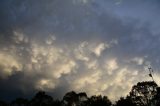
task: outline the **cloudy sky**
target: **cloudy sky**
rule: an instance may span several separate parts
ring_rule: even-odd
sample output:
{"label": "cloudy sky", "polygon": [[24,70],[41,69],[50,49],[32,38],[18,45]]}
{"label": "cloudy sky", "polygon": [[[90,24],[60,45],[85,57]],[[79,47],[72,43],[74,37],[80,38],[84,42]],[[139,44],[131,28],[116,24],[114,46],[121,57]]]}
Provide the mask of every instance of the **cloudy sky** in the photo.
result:
{"label": "cloudy sky", "polygon": [[67,92],[73,90],[77,92],[87,92],[88,96],[101,94],[106,95],[113,101],[118,99],[119,97],[127,95],[133,85],[140,81],[151,80],[148,76],[147,66],[152,66],[154,70],[154,78],[157,83],[160,84],[160,54],[160,16],[159,12],[160,8],[160,0],[1,0],[0,3],[0,99],[11,100],[17,97],[29,97],[39,90],[44,90],[54,97],[61,98]]}

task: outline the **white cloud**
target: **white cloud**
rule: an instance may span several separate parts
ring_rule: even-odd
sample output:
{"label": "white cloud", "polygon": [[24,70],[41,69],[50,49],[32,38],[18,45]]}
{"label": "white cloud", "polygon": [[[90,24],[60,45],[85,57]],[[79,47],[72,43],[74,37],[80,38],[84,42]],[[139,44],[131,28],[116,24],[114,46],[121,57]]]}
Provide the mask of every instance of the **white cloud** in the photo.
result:
{"label": "white cloud", "polygon": [[36,84],[36,86],[35,84],[36,89],[41,90],[50,90],[55,88],[56,84],[55,85],[54,80],[46,79],[40,79]]}
{"label": "white cloud", "polygon": [[[137,82],[139,78],[139,76],[141,76],[141,74],[139,75],[136,74],[138,73],[132,73],[133,70],[132,70],[128,68],[119,68],[113,73],[115,74],[111,75],[105,76],[107,77],[103,80],[106,80],[104,84],[103,85],[102,83],[101,90],[103,91],[100,91],[104,94],[108,95],[110,99],[114,101],[116,99],[120,98],[122,96],[126,96],[129,92],[130,91],[132,86],[133,86],[133,84]],[[106,87],[105,83],[107,83],[107,85]]]}
{"label": "white cloud", "polygon": [[74,54],[76,58],[76,59],[84,61],[89,61],[89,59],[88,55],[90,55],[89,49],[88,46],[88,42],[85,41],[78,45],[78,48],[75,48],[74,53]]}
{"label": "white cloud", "polygon": [[32,63],[43,62],[49,64],[53,64],[56,60],[57,62],[60,57],[61,51],[62,51],[61,49],[54,46],[45,46],[41,44],[32,43],[31,48],[31,59]]}
{"label": "white cloud", "polygon": [[49,35],[51,36],[47,37],[46,42],[46,44],[51,45],[56,39],[57,38],[53,35]]}
{"label": "white cloud", "polygon": [[20,42],[28,43],[28,40],[29,42],[27,35],[26,37],[23,33],[16,31],[14,31],[13,34],[14,34],[13,39],[17,44],[22,43]]}
{"label": "white cloud", "polygon": [[131,62],[134,62],[138,65],[143,65],[144,61],[144,58],[140,57],[136,57],[132,59],[131,58]]}
{"label": "white cloud", "polygon": [[73,70],[76,65],[76,63],[75,62],[71,60],[69,60],[65,61],[65,62],[60,64],[54,67],[57,67],[53,70],[55,70],[53,76],[56,78],[60,78],[62,74],[68,74],[73,71]]}
{"label": "white cloud", "polygon": [[[141,74],[137,71],[133,70],[127,65],[126,68],[118,63],[118,58],[109,58],[105,57],[108,54],[104,54],[104,59],[98,58],[106,48],[111,48],[111,44],[115,44],[112,42],[108,45],[102,42],[98,42],[86,41],[70,46],[71,45],[65,45],[57,46],[55,42],[43,42],[39,42],[33,39],[27,42],[30,44],[24,49],[20,49],[13,45],[9,52],[13,53],[16,56],[12,56],[9,54],[0,54],[0,66],[3,67],[1,73],[3,72],[3,76],[11,76],[13,72],[24,71],[26,80],[32,78],[32,82],[36,85],[32,85],[37,89],[48,90],[48,91],[53,90],[58,86],[58,81],[65,80],[62,78],[64,75],[66,80],[69,85],[70,90],[81,91],[85,91],[89,95],[99,94],[108,95],[111,100],[115,100],[121,96],[125,96],[130,90],[132,85],[138,80]],[[20,59],[15,58],[20,51],[23,55],[25,49],[27,49],[27,54],[28,54],[27,58],[22,56],[18,58]],[[138,64],[142,64],[142,60],[135,59],[131,61]],[[38,80],[33,78],[38,76]],[[12,67],[16,67],[14,71]],[[25,42],[23,39],[21,43]],[[8,74],[4,74],[5,71]],[[8,48],[4,50],[9,50]]]}
{"label": "white cloud", "polygon": [[104,43],[101,43],[99,44],[95,47],[93,52],[97,55],[95,56],[100,56],[101,54],[105,49],[111,47],[109,45]]}
{"label": "white cloud", "polygon": [[113,71],[119,68],[117,61],[117,59],[116,58],[112,58],[114,59],[107,60],[105,64],[105,66],[104,66],[108,73],[108,74],[112,75],[110,74],[113,74]]}
{"label": "white cloud", "polygon": [[0,77],[3,78],[7,78],[7,77],[12,75],[14,72],[21,71],[22,69],[22,65],[15,57],[10,55],[11,54],[3,53],[1,51],[0,56]]}
{"label": "white cloud", "polygon": [[[89,73],[80,77],[76,78],[73,82],[72,84],[74,85],[72,85],[73,89],[77,90],[86,89],[88,88],[85,88],[89,85],[92,85],[98,83],[99,78],[100,80],[101,72],[100,71],[96,71],[96,72]],[[90,90],[92,90],[91,88]]]}
{"label": "white cloud", "polygon": [[99,65],[98,64],[97,60],[91,60],[93,61],[86,62],[86,65],[88,69],[95,70],[97,69]]}
{"label": "white cloud", "polygon": [[[24,83],[28,82],[33,85],[36,89],[39,88],[51,90],[53,87],[52,92],[58,86],[57,82],[59,81],[69,83],[66,89],[75,90],[84,90],[88,95],[101,94],[108,95],[113,100],[117,99],[118,97],[123,96],[130,91],[132,85],[133,85],[139,81],[143,81],[144,77],[141,76],[146,75],[148,79],[148,73],[142,73],[141,67],[145,64],[155,64],[154,60],[159,59],[159,53],[154,49],[159,47],[159,37],[152,33],[148,26],[140,20],[138,21],[134,19],[124,20],[119,18],[119,11],[123,11],[123,7],[117,11],[109,11],[116,7],[110,2],[94,0],[62,0],[51,1],[49,2],[31,2],[32,6],[28,5],[28,2],[18,3],[7,3],[6,9],[7,15],[5,14],[2,20],[5,25],[1,24],[4,31],[1,31],[0,40],[0,76],[6,78],[14,75],[19,78],[22,73],[25,80],[23,84],[27,88]],[[11,7],[15,10],[18,10],[15,15],[7,6]],[[138,57],[144,54],[146,55],[151,54],[147,58],[143,57]],[[14,28],[21,29],[17,31],[10,32]],[[127,59],[129,56],[136,57],[131,60]],[[157,72],[155,80],[159,80]],[[115,0],[119,3],[123,0]],[[129,60],[126,63],[122,60]],[[27,17],[22,13],[27,13]],[[20,75],[15,75],[21,71]],[[73,79],[71,80],[63,81],[67,79]],[[61,8],[62,3],[65,4]],[[136,3],[128,3],[132,5]],[[51,36],[47,34],[51,32]],[[158,62],[155,66],[159,66]],[[41,11],[41,7],[44,7]],[[12,40],[9,38],[12,37]]]}

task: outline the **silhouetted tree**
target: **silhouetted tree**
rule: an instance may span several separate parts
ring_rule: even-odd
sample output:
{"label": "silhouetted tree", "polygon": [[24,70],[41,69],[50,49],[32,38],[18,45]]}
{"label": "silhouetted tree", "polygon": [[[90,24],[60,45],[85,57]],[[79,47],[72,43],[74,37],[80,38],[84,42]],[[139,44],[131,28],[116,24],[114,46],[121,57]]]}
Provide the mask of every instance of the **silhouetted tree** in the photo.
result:
{"label": "silhouetted tree", "polygon": [[88,98],[86,93],[84,92],[79,93],[77,94],[76,92],[72,91],[65,94],[62,101],[56,100],[54,101],[52,97],[48,95],[43,91],[39,91],[29,102],[27,99],[22,98],[18,98],[15,100],[10,103],[12,104],[7,104],[6,102],[0,101],[0,106],[155,106],[160,106],[160,89],[154,81],[148,81],[144,82],[138,82],[137,85],[134,85],[131,90],[128,96],[124,98],[122,97],[117,101],[116,101],[114,105],[112,105],[111,101],[109,100],[107,96],[103,96],[103,98],[101,95],[97,96],[95,95]]}
{"label": "silhouetted tree", "polygon": [[39,91],[33,98],[30,103],[31,106],[51,106],[53,102],[53,98],[50,96],[46,95],[44,91]]}
{"label": "silhouetted tree", "polygon": [[101,95],[98,96],[91,96],[89,100],[89,106],[111,106],[112,104],[110,100],[109,100],[107,96],[104,96],[103,99]]}
{"label": "silhouetted tree", "polygon": [[115,105],[116,106],[136,106],[136,104],[132,102],[132,101],[128,96],[125,98],[121,97],[120,100],[117,101]]}
{"label": "silhouetted tree", "polygon": [[103,99],[103,104],[105,104],[105,106],[111,106],[112,104],[113,103],[109,100],[107,96],[104,96]]}
{"label": "silhouetted tree", "polygon": [[84,92],[80,92],[82,93],[77,94],[78,98],[77,106],[88,106],[88,98],[86,93]]}
{"label": "silhouetted tree", "polygon": [[133,86],[131,91],[129,95],[129,97],[132,101],[134,103],[138,106],[151,106],[152,102],[152,100],[155,96],[157,93],[157,87],[158,87],[156,83],[153,81],[148,81],[144,82],[138,82],[137,85],[135,85]]}
{"label": "silhouetted tree", "polygon": [[73,91],[66,93],[64,97],[63,98],[63,105],[68,106],[73,106],[77,103],[75,102],[78,102],[78,98],[77,94]]}
{"label": "silhouetted tree", "polygon": [[157,93],[152,100],[152,105],[155,106],[160,106],[160,87],[157,87]]}
{"label": "silhouetted tree", "polygon": [[21,98],[17,98],[17,99],[11,102],[11,106],[28,106],[29,105],[29,101],[27,99]]}
{"label": "silhouetted tree", "polygon": [[52,106],[61,106],[62,103],[60,102],[62,101],[56,100],[54,101],[53,102]]}
{"label": "silhouetted tree", "polygon": [[0,100],[0,106],[8,106],[8,104],[4,101]]}

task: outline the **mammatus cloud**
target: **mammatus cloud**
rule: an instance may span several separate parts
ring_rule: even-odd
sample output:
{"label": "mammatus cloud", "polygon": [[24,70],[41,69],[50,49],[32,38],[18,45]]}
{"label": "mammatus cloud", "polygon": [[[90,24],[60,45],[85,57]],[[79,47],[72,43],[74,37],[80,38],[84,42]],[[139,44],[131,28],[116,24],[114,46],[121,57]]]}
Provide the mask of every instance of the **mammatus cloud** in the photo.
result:
{"label": "mammatus cloud", "polygon": [[130,61],[137,63],[137,65],[142,65],[144,61],[144,59],[140,57],[136,57],[134,58]]}
{"label": "mammatus cloud", "polygon": [[1,52],[0,55],[0,69],[1,69],[0,73],[0,77],[2,78],[6,78],[19,71],[22,71],[22,66],[19,61],[10,54],[8,54],[4,52],[5,53]]}
{"label": "mammatus cloud", "polygon": [[[0,7],[0,23],[0,79],[1,77],[0,84],[4,85],[0,90],[8,92],[5,88],[10,87],[14,91],[28,92],[36,90],[45,90],[49,92],[57,92],[58,97],[60,97],[69,90],[84,91],[91,95],[97,94],[108,95],[110,99],[115,100],[120,97],[126,95],[130,90],[132,85],[139,81],[150,80],[144,66],[149,65],[156,67],[159,65],[159,40],[160,42],[159,32],[153,32],[152,25],[152,17],[149,21],[145,22],[139,17],[131,17],[134,16],[140,16],[144,14],[140,14],[134,12],[138,10],[132,10],[137,7],[142,11],[141,7],[145,7],[145,9],[151,9],[155,5],[149,6],[147,1],[146,5],[143,0],[134,2],[122,1],[114,0],[116,1],[92,0],[56,0],[52,1],[48,0],[36,2],[37,1],[24,1],[11,0],[2,2]],[[156,71],[155,79],[158,83],[159,79],[158,76],[160,72]],[[157,16],[159,8],[154,11],[150,11]],[[125,16],[129,13],[134,13],[128,16]],[[143,4],[140,7],[136,4]],[[59,88],[63,88],[60,92]]]}
{"label": "mammatus cloud", "polygon": [[108,74],[113,74],[113,71],[117,69],[118,69],[119,66],[118,65],[116,59],[112,59],[107,61],[106,62],[105,69],[109,70],[108,71]]}
{"label": "mammatus cloud", "polygon": [[46,79],[42,79],[38,81],[37,82],[35,88],[40,90],[44,90],[53,89],[55,88],[55,84],[54,84],[53,80]]}
{"label": "mammatus cloud", "polygon": [[[14,48],[10,49],[6,47],[6,53],[0,54],[1,78],[10,78],[10,76],[15,75],[19,72],[24,73],[24,79],[29,79],[32,83],[33,89],[38,90],[45,90],[50,92],[57,88],[57,87],[62,86],[60,82],[66,80],[69,87],[68,90],[82,91],[86,91],[90,95],[99,94],[108,95],[111,100],[115,100],[121,96],[125,96],[130,90],[133,84],[140,80],[141,76],[143,75],[141,72],[130,69],[130,66],[126,64],[124,65],[119,64],[119,61],[124,62],[115,57],[107,58],[103,52],[111,50],[118,45],[116,42],[116,46],[112,41],[108,43],[103,42],[99,41],[98,42],[88,41],[84,41],[77,44],[69,45],[57,45],[58,41],[55,37],[47,36],[45,40],[40,40],[27,38],[24,34],[20,34],[19,32],[13,33],[16,34],[16,38],[13,39],[13,44],[10,46],[14,46]],[[136,59],[131,59],[131,62],[140,65],[141,61]],[[101,59],[101,57],[105,57],[105,60]],[[21,81],[26,83],[26,80]],[[28,39],[27,42],[24,38]],[[27,87],[26,85],[23,86]],[[13,53],[11,54],[8,53]],[[140,59],[142,58],[137,58]]]}
{"label": "mammatus cloud", "polygon": [[28,38],[24,35],[22,35],[24,34],[16,31],[14,31],[13,34],[14,35],[12,39],[16,42],[15,43],[19,44],[22,43],[28,43]]}
{"label": "mammatus cloud", "polygon": [[98,56],[100,56],[102,51],[106,49],[104,48],[109,48],[109,45],[102,43],[100,44],[95,48],[94,53]]}

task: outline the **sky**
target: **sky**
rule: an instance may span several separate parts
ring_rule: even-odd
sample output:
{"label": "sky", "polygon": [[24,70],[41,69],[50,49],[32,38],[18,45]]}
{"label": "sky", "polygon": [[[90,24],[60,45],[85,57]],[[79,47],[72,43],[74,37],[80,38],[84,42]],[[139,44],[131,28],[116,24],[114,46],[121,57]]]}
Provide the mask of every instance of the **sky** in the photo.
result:
{"label": "sky", "polygon": [[77,92],[86,92],[88,96],[95,95],[107,95],[111,101],[117,100],[122,96],[126,96],[129,92],[134,84],[138,82],[152,80],[148,75],[148,71],[147,68],[151,66],[154,71],[153,75],[156,82],[160,85],[160,54],[159,56],[160,48],[160,16],[159,12],[160,8],[160,0],[1,0],[0,3],[0,99],[8,100],[12,100],[18,97],[29,97],[35,94],[36,91],[43,90],[49,94],[56,98],[62,98],[65,93],[73,90]]}

